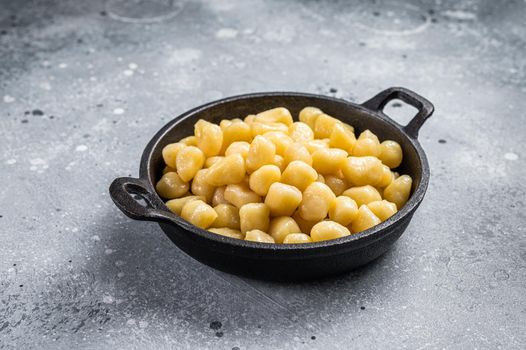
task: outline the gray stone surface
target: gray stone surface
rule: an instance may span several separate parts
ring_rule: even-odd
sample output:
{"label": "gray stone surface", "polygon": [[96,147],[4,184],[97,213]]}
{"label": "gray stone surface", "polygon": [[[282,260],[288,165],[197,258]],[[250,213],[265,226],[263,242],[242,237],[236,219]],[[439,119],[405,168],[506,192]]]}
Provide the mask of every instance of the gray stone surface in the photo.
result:
{"label": "gray stone surface", "polygon": [[[329,1],[195,1],[187,3],[179,15],[154,23],[127,23],[113,18],[102,1],[0,1],[0,244],[0,349],[158,349],[181,348],[238,349],[276,348],[299,349],[323,348],[435,348],[524,349],[526,345],[525,137],[526,133],[526,2],[520,1],[333,2]],[[155,224],[133,221],[123,216],[111,202],[106,188],[115,176],[136,175],[141,151],[152,135],[170,119],[194,106],[220,97],[255,91],[292,90],[333,95],[360,102],[384,88],[397,85],[412,88],[435,103],[436,113],[421,130],[421,142],[429,157],[432,176],[428,194],[404,236],[379,260],[347,275],[311,283],[289,284],[250,280],[215,271],[191,259],[174,247]],[[386,112],[404,123],[413,110],[390,105]]]}

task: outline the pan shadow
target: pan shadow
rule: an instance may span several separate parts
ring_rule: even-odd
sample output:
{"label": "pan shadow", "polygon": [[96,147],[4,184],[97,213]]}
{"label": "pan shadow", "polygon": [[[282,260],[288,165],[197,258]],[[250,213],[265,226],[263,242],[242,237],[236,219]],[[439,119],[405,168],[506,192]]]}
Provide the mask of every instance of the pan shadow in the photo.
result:
{"label": "pan shadow", "polygon": [[221,322],[223,332],[227,329],[250,333],[261,328],[272,333],[280,332],[286,327],[294,327],[307,335],[323,331],[328,316],[333,321],[352,318],[376,302],[379,294],[386,298],[391,292],[389,285],[393,278],[400,277],[386,270],[396,255],[396,246],[378,259],[346,274],[306,282],[274,282],[251,279],[230,274],[213,269],[191,258],[180,250],[166,237],[157,224],[130,220],[120,214],[115,215],[116,209],[100,220],[104,224],[97,229],[105,246],[91,260],[95,262],[89,267],[102,285],[108,286],[109,294],[106,298],[120,304],[120,310],[130,319],[142,319],[154,322],[150,315],[155,315],[156,322],[164,324],[182,324],[186,330],[207,332]]}

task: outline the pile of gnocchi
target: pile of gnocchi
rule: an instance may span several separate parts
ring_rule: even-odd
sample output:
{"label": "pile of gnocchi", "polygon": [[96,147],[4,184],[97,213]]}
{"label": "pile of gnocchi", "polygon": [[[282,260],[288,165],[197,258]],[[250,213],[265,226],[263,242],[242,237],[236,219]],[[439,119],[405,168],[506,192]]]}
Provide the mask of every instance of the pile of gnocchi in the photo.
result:
{"label": "pile of gnocchi", "polygon": [[278,107],[242,119],[222,120],[219,125],[200,119],[195,125],[193,135],[165,146],[162,151],[165,166],[162,178],[156,183],[156,189],[170,210],[192,224],[219,235],[263,243],[293,244],[323,241],[348,236],[370,228],[388,219],[404,205],[410,196],[412,180],[408,175],[400,175],[392,170],[401,164],[403,156],[401,146],[393,140],[380,141],[370,130],[365,130],[356,138],[353,127],[311,106],[299,111],[299,121],[294,121],[288,108]]}

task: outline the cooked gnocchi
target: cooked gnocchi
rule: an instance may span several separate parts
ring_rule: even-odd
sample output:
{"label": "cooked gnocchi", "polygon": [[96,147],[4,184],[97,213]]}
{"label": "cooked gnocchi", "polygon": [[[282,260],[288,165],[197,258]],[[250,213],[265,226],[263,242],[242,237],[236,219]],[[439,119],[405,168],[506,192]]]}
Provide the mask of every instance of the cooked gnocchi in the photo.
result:
{"label": "cooked gnocchi", "polygon": [[192,224],[216,234],[228,237],[263,243],[292,244],[315,242],[340,238],[366,230],[390,218],[407,202],[411,194],[412,177],[395,172],[404,159],[401,145],[392,140],[381,140],[369,129],[357,134],[353,127],[315,107],[306,107],[299,112],[298,121],[293,120],[292,114],[286,108],[278,107],[240,119],[222,120],[219,125],[200,119],[195,125],[193,134],[163,148],[162,155],[165,165],[162,175],[155,188],[170,210]]}

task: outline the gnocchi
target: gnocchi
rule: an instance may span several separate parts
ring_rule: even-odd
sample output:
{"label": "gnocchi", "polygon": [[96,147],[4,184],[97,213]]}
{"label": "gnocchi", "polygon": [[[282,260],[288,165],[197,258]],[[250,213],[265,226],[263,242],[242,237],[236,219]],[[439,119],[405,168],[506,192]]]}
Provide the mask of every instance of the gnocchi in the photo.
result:
{"label": "gnocchi", "polygon": [[366,230],[388,219],[399,211],[410,198],[413,182],[411,177],[400,172],[403,161],[403,149],[395,140],[381,140],[370,130],[362,130],[358,135],[353,127],[315,107],[304,107],[295,120],[287,108],[278,107],[240,118],[221,120],[218,124],[200,119],[194,126],[194,134],[167,145],[162,149],[163,168],[162,175],[156,184],[156,192],[164,199],[169,210],[194,225],[221,236],[262,243],[293,244],[316,242],[344,237]]}

